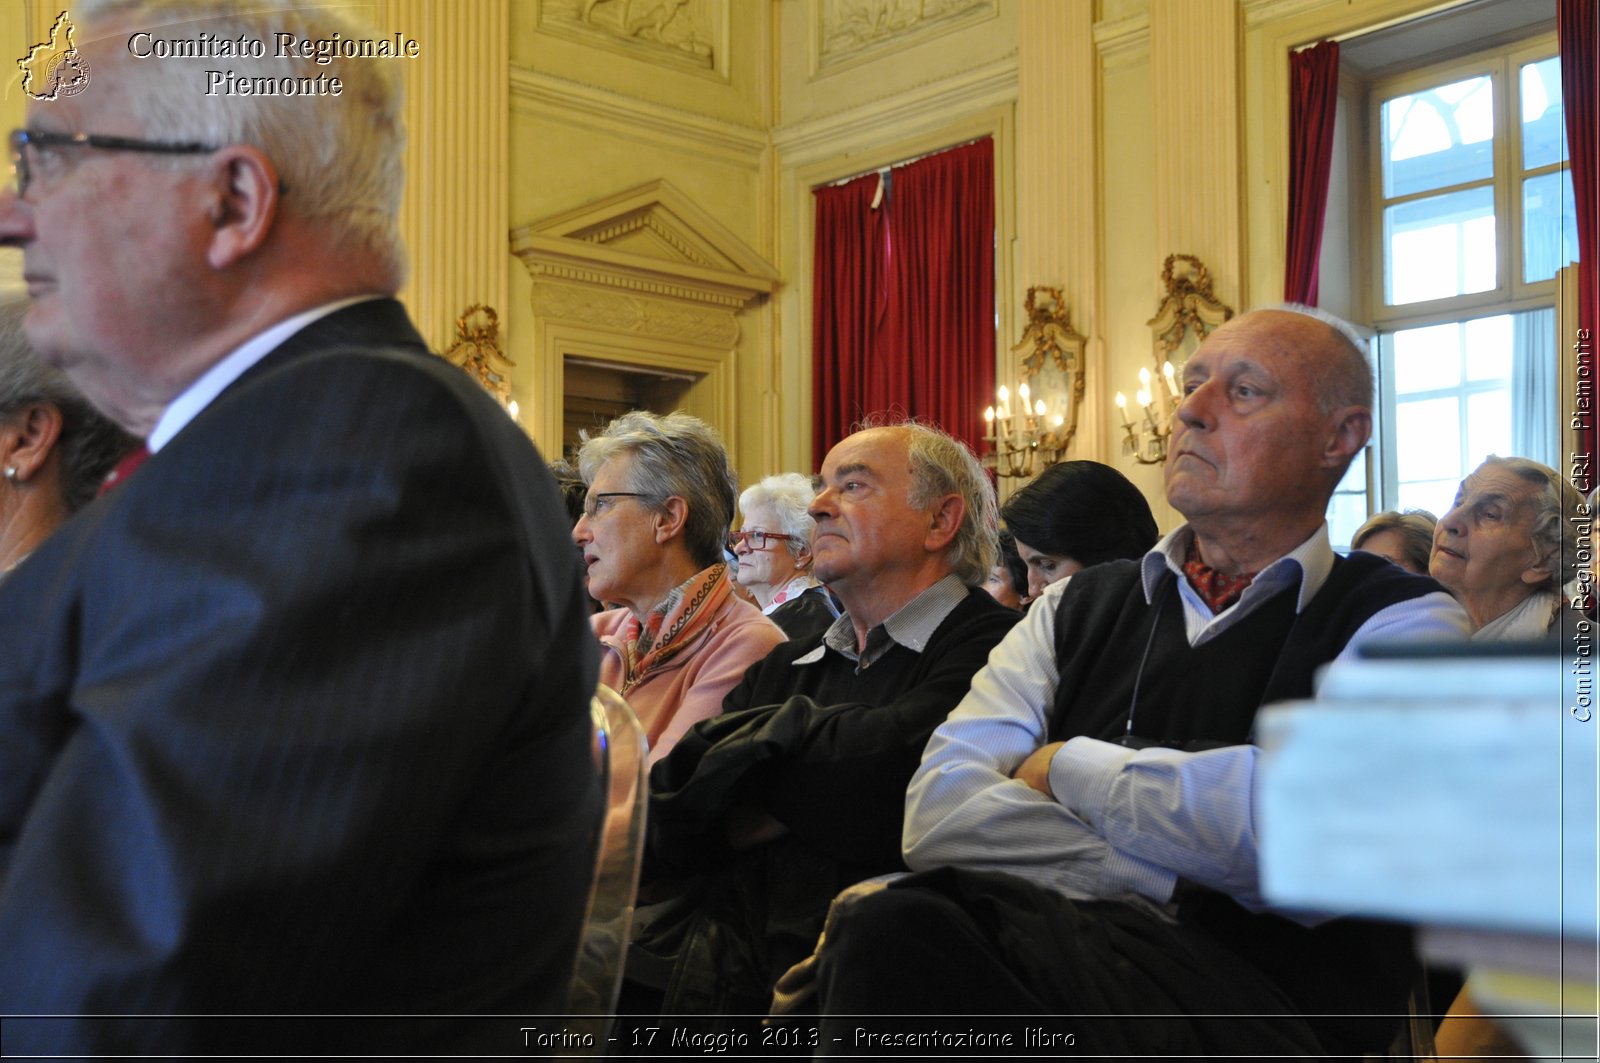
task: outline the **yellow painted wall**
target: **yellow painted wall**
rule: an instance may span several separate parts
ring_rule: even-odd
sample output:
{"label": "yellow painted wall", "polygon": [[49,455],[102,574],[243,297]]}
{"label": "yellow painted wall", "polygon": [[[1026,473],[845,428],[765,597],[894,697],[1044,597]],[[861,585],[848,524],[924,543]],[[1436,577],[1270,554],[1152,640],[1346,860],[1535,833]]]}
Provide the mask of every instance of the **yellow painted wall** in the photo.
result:
{"label": "yellow painted wall", "polygon": [[[1438,7],[1435,0],[932,0],[914,5],[885,0],[687,0],[676,27],[621,23],[630,6],[613,0],[407,0],[372,0],[379,21],[414,22],[441,39],[413,114],[413,182],[404,223],[417,260],[407,302],[430,309],[430,339],[453,306],[479,290],[499,300],[506,350],[517,363],[513,392],[524,401],[551,379],[532,351],[529,276],[506,242],[508,231],[663,177],[780,273],[779,290],[742,315],[732,386],[734,415],[722,429],[743,479],[810,465],[810,188],[981,134],[997,138],[999,360],[1020,332],[1021,300],[1030,283],[1064,286],[1075,324],[1089,339],[1091,428],[1075,445],[1075,455],[1109,461],[1128,471],[1153,500],[1164,528],[1176,520],[1161,500],[1159,473],[1125,458],[1110,396],[1133,389],[1138,367],[1148,364],[1162,260],[1173,251],[1200,255],[1217,274],[1218,296],[1238,309],[1279,298],[1286,200],[1287,51],[1327,36],[1360,32]],[[506,33],[493,49],[445,48],[440,12],[465,12]],[[47,4],[0,3],[0,58],[21,52]],[[1073,96],[1060,128],[1036,116],[1061,90]],[[0,100],[0,127],[22,124],[16,89]],[[16,252],[0,252],[0,284],[17,282]],[[1094,76],[1051,79],[1054,59]],[[553,426],[529,423],[530,433],[550,450]]]}
{"label": "yellow painted wall", "polygon": [[[1106,239],[1101,267],[1104,274],[1106,364],[1104,376],[1089,381],[1087,400],[1108,411],[1115,392],[1124,391],[1132,404],[1140,367],[1151,366],[1153,345],[1147,322],[1156,308],[1163,251],[1156,238],[1154,147],[1153,130],[1155,102],[1152,97],[1148,48],[1133,27],[1125,27],[1130,39],[1118,39],[1116,49],[1101,53],[1103,155],[1100,168]],[[1124,454],[1119,416],[1107,414],[1096,458],[1116,466],[1147,494],[1162,530],[1171,525],[1161,487],[1160,467],[1140,465]]]}
{"label": "yellow painted wall", "polygon": [[[562,0],[511,0],[510,227],[533,224],[656,179],[667,179],[764,260],[772,257],[769,126],[771,105],[771,10],[766,0],[690,0],[676,45],[654,38],[648,25],[632,35],[621,25],[625,4],[601,3],[592,7],[590,24],[581,23],[583,4]],[[546,452],[556,453],[561,427],[529,417],[542,404],[534,389],[557,387],[559,367],[534,364],[531,283],[527,270],[512,258],[507,336],[508,352],[519,365],[513,383],[528,428]],[[744,313],[733,376],[741,410],[763,391],[770,371],[771,310],[770,299]],[[737,423],[718,425],[744,479],[747,453],[760,449],[761,417],[739,418]],[[709,53],[696,67],[700,47]]]}

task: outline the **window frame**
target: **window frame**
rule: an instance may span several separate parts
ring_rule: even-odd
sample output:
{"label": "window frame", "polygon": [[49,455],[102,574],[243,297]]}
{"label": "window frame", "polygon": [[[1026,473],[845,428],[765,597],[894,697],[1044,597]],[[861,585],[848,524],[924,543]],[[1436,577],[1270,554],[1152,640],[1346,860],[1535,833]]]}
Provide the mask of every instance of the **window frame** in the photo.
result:
{"label": "window frame", "polygon": [[[1556,307],[1559,276],[1529,283],[1523,279],[1524,233],[1522,196],[1524,183],[1530,178],[1571,169],[1570,150],[1562,161],[1524,170],[1520,71],[1523,66],[1560,55],[1556,32],[1547,30],[1526,37],[1468,51],[1412,69],[1374,78],[1361,86],[1365,127],[1358,140],[1366,152],[1366,191],[1360,207],[1367,221],[1354,233],[1368,245],[1355,258],[1369,263],[1368,281],[1359,286],[1373,332],[1371,347],[1378,383],[1373,436],[1367,452],[1368,513],[1395,507],[1398,501],[1398,465],[1394,460],[1396,395],[1390,336],[1409,329]],[[1484,186],[1491,185],[1496,224],[1495,287],[1485,291],[1394,305],[1387,303],[1385,211],[1394,205]],[[1382,141],[1382,105],[1395,97],[1477,77],[1491,77],[1495,129],[1492,176],[1393,197],[1385,195],[1383,179],[1386,146]],[[1549,411],[1552,438],[1563,414],[1557,405]],[[1467,390],[1452,389],[1464,397]]]}
{"label": "window frame", "polygon": [[[1569,159],[1528,170],[1522,168],[1522,126],[1519,107],[1512,109],[1513,98],[1520,104],[1518,73],[1522,66],[1560,55],[1555,32],[1547,33],[1373,80],[1365,88],[1367,167],[1369,197],[1367,233],[1369,267],[1376,284],[1368,286],[1369,320],[1382,331],[1401,321],[1404,327],[1472,317],[1478,307],[1492,307],[1507,311],[1555,305],[1556,280],[1525,283],[1521,275],[1523,232],[1520,202],[1521,185],[1527,178],[1571,168]],[[1384,299],[1385,269],[1384,210],[1390,206],[1483,186],[1491,183],[1496,220],[1496,286],[1486,291],[1390,306]],[[1488,75],[1495,90],[1493,107],[1496,132],[1493,154],[1494,174],[1490,179],[1463,182],[1396,197],[1384,196],[1381,104],[1390,99],[1475,77]]]}

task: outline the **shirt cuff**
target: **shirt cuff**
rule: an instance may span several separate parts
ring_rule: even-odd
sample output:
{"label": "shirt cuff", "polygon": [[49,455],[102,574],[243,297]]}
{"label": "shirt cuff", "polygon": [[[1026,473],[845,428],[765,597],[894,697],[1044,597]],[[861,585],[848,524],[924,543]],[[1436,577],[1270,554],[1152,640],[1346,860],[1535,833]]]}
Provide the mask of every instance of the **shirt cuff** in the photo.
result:
{"label": "shirt cuff", "polygon": [[1115,744],[1081,736],[1067,741],[1052,758],[1049,773],[1050,787],[1057,801],[1099,832],[1112,786],[1125,765],[1137,751]]}

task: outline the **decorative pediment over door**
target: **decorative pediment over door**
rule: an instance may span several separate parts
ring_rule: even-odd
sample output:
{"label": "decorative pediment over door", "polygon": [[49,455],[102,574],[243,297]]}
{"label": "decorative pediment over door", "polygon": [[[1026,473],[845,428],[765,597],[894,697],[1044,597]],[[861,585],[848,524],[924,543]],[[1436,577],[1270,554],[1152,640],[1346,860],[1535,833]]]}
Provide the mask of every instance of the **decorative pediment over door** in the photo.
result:
{"label": "decorative pediment over door", "polygon": [[731,442],[735,413],[735,378],[743,317],[776,289],[779,275],[768,262],[667,180],[658,180],[512,231],[511,246],[531,275],[537,365],[543,368],[534,437],[547,455],[560,454],[563,434],[573,431],[574,405],[567,401],[572,380],[596,373],[682,382],[671,403],[710,421]]}

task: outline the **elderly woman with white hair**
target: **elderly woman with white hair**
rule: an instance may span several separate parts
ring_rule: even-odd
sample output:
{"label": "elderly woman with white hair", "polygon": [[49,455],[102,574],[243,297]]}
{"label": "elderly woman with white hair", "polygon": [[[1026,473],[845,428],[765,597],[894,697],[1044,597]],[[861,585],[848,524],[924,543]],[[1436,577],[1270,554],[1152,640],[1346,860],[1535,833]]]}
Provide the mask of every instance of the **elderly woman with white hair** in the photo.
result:
{"label": "elderly woman with white hair", "polygon": [[785,639],[780,629],[734,593],[722,552],[733,515],[736,482],[723,447],[713,430],[700,419],[678,412],[662,416],[636,410],[616,418],[597,436],[584,440],[577,458],[587,489],[583,512],[571,533],[582,553],[589,593],[596,600],[617,606],[591,617],[603,648],[599,680],[622,693],[639,718],[650,744],[650,761],[658,760],[694,723],[719,714],[723,700],[749,667]]}
{"label": "elderly woman with white hair", "polygon": [[810,478],[795,472],[767,476],[740,495],[739,507],[744,519],[742,528],[730,536],[728,547],[737,557],[736,581],[754,597],[761,610],[793,640],[824,631],[839,614],[830,597],[811,573],[811,540],[814,524],[808,510],[816,491]]}
{"label": "elderly woman with white hair", "polygon": [[1574,576],[1577,564],[1574,517],[1581,512],[1582,497],[1571,484],[1549,467],[1527,459],[1491,456],[1462,482],[1452,507],[1438,522],[1428,572],[1459,600],[1473,622],[1473,640],[1539,639],[1557,630],[1563,613],[1562,586]]}

